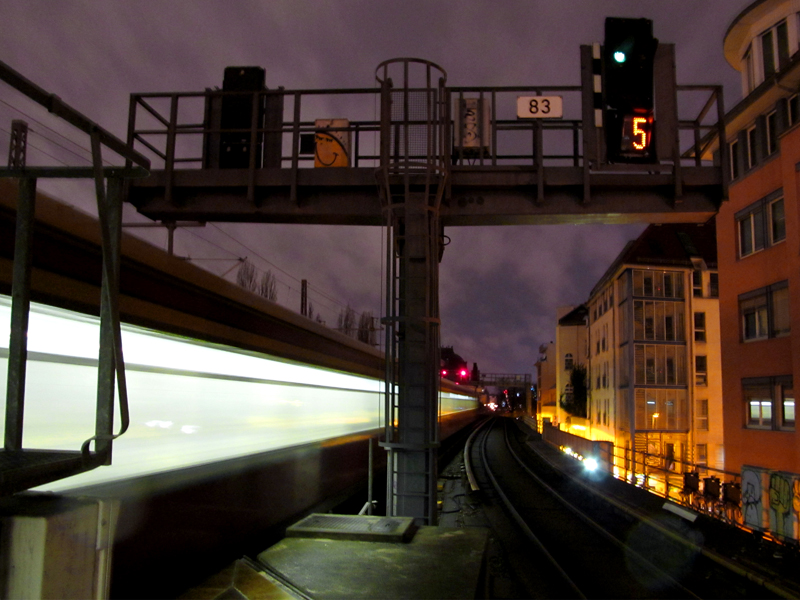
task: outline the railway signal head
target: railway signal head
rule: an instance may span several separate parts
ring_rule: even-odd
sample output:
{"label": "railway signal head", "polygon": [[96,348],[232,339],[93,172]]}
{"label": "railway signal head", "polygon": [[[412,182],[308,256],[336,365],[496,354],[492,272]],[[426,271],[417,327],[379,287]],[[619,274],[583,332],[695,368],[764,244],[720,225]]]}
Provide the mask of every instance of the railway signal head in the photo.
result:
{"label": "railway signal head", "polygon": [[655,155],[652,137],[653,125],[653,66],[658,40],[652,36],[652,21],[647,19],[609,18],[605,22],[605,37],[603,51],[604,126],[606,137],[608,160],[612,162],[654,162]]}

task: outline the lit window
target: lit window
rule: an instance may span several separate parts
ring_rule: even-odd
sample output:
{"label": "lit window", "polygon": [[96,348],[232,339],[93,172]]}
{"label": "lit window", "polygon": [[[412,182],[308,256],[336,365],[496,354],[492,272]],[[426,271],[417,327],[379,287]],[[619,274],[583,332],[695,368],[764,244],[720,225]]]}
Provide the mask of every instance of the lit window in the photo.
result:
{"label": "lit window", "polygon": [[697,430],[703,431],[707,431],[709,429],[708,410],[708,399],[698,399],[697,402]]}
{"label": "lit window", "polygon": [[784,336],[790,334],[789,294],[787,281],[783,281],[739,296],[739,310],[742,327],[742,340],[747,341],[771,338]]}
{"label": "lit window", "polygon": [[694,312],[694,337],[695,341],[700,342],[706,342],[706,331],[705,312]]}
{"label": "lit window", "polygon": [[743,258],[780,242],[786,238],[785,214],[782,190],[777,191],[743,209],[735,215],[738,230],[739,250],[739,256]]}
{"label": "lit window", "polygon": [[707,464],[708,458],[708,453],[707,444],[697,444],[696,449],[697,447],[697,458],[696,462],[701,465]]}
{"label": "lit window", "polygon": [[754,429],[795,430],[795,403],[792,376],[783,376],[781,377],[747,378],[742,380],[743,397],[746,408],[746,427]]}
{"label": "lit window", "polygon": [[776,112],[774,111],[767,115],[766,120],[767,146],[767,154],[770,155],[774,153],[777,149],[777,129]]}

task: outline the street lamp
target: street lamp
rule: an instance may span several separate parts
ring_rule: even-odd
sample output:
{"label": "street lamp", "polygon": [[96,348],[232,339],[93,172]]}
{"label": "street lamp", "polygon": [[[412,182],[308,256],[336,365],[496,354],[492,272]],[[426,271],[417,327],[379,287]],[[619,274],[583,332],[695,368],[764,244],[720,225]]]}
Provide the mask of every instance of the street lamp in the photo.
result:
{"label": "street lamp", "polygon": [[655,429],[655,423],[656,419],[660,416],[660,413],[656,412],[652,414],[652,429]]}

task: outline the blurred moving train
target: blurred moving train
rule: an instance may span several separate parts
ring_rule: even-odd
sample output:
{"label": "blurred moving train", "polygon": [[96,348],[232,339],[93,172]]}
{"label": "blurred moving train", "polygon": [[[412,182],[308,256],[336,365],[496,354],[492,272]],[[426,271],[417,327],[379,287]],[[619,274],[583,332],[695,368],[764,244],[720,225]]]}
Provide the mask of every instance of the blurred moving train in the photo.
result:
{"label": "blurred moving train", "polygon": [[[377,448],[382,420],[383,357],[381,352],[247,291],[130,236],[123,236],[120,284],[120,306],[131,418],[130,430],[114,442],[112,465],[49,484],[39,489],[122,500],[114,547],[112,597],[174,596],[225,561],[268,546],[270,536],[309,511],[332,506],[365,487],[370,447]],[[97,220],[38,194],[33,263],[31,317],[23,447],[76,450],[94,431],[101,260]],[[16,186],[7,180],[0,180],[0,386],[5,391]],[[471,424],[478,414],[474,389],[442,380],[440,434],[442,441]],[[375,470],[385,467],[385,452],[375,450]],[[151,584],[160,578],[171,583],[156,590]],[[378,475],[375,488],[386,485]]]}

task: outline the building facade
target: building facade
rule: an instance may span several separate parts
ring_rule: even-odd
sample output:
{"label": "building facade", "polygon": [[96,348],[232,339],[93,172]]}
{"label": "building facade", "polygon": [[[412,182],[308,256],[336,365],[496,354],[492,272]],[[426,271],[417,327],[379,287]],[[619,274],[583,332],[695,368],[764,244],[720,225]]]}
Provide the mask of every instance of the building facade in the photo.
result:
{"label": "building facade", "polygon": [[718,278],[716,259],[715,225],[713,221],[704,225],[650,225],[637,240],[629,243],[595,286],[585,304],[590,393],[587,438],[613,441],[617,446],[662,457],[679,471],[681,461],[723,470],[725,462],[722,422],[722,383],[720,371]]}
{"label": "building facade", "polygon": [[800,473],[800,444],[795,425],[794,379],[800,376],[800,227],[797,192],[800,164],[800,101],[800,3],[795,0],[770,0],[751,3],[731,24],[724,40],[725,59],[742,74],[743,100],[726,114],[724,153],[716,146],[716,158],[724,157],[730,175],[729,198],[718,211],[717,226],[720,281],[720,306],[726,466],[737,472],[746,464],[773,470]]}
{"label": "building facade", "polygon": [[585,305],[558,307],[557,312],[558,326],[556,332],[555,360],[556,386],[558,400],[556,408],[558,423],[569,423],[579,428],[585,428],[584,419],[571,419],[561,406],[561,400],[571,401],[573,397],[573,391],[571,381],[572,370],[577,367],[588,369],[588,350]]}
{"label": "building facade", "polygon": [[557,406],[556,351],[553,341],[546,344],[541,344],[539,348],[539,358],[535,364],[537,375],[537,418],[540,430],[542,421],[547,419],[549,423],[558,424]]}

